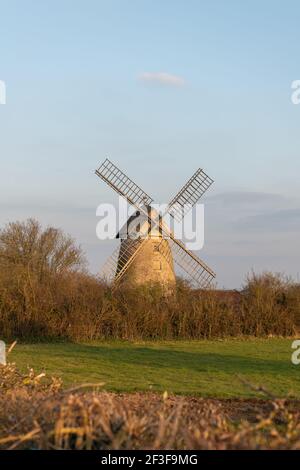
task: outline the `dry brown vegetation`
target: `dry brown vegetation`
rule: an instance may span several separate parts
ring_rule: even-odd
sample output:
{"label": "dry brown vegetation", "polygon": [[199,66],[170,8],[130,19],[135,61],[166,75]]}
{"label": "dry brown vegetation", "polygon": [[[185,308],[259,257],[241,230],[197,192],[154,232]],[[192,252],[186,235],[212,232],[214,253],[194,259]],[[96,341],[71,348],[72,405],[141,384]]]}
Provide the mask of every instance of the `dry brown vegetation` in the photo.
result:
{"label": "dry brown vegetation", "polygon": [[103,392],[96,388],[92,391],[86,391],[84,386],[68,390],[63,389],[59,380],[49,379],[42,374],[36,375],[32,369],[24,375],[17,371],[12,363],[6,366],[0,366],[0,449],[300,449],[300,420],[299,401],[268,399],[223,400],[168,396],[166,392],[162,396],[151,393],[117,394]]}
{"label": "dry brown vegetation", "polygon": [[178,281],[176,290],[167,297],[158,285],[128,289],[121,288],[113,292],[99,279],[86,272],[84,257],[80,248],[75,245],[74,241],[58,230],[50,228],[43,231],[37,221],[29,220],[23,223],[12,223],[0,232],[0,325],[1,337],[6,339],[41,340],[51,339],[90,340],[103,338],[136,339],[187,339],[212,338],[243,335],[260,336],[277,335],[286,336],[293,335],[299,326],[300,312],[300,287],[280,275],[265,274],[261,276],[250,276],[243,291],[229,293],[213,290],[204,292],[193,290],[182,281]]}

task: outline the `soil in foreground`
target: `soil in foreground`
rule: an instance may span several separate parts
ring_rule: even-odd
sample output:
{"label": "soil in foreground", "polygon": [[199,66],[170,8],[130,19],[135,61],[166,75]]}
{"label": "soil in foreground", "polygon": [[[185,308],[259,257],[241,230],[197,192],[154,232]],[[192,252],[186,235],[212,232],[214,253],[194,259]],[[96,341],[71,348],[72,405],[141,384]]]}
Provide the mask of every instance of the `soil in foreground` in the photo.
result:
{"label": "soil in foreground", "polygon": [[[0,448],[5,449],[255,449],[300,449],[300,400],[277,399],[268,394],[265,398],[241,399],[209,399],[197,397],[169,396],[166,392],[162,394],[149,393],[114,393],[101,391],[101,385],[82,384],[70,389],[63,388],[59,379],[47,379],[43,374],[35,375],[32,370],[25,374],[20,373],[13,364],[0,368]],[[267,391],[261,390],[266,396]]]}

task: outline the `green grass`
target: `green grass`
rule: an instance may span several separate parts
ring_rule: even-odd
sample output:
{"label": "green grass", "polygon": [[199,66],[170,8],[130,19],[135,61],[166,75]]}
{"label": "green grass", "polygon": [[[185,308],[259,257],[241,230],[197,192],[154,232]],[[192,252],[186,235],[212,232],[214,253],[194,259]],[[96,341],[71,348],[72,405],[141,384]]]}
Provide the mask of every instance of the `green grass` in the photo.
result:
{"label": "green grass", "polygon": [[72,343],[18,344],[10,355],[10,360],[16,363],[22,371],[31,366],[38,372],[44,371],[48,374],[62,377],[66,385],[87,382],[105,382],[105,390],[126,392],[141,391],[165,391],[180,394],[216,397],[249,397],[258,395],[240,382],[239,376],[255,385],[261,384],[278,396],[292,395],[300,398],[300,366],[291,365],[291,339],[240,340],[209,341],[129,342],[100,342],[73,344]]}

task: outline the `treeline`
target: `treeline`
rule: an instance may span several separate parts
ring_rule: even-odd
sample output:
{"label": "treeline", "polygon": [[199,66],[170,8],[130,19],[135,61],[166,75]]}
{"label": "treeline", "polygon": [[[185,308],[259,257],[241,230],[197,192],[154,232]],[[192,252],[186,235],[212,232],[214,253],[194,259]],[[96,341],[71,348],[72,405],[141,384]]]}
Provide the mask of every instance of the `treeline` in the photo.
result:
{"label": "treeline", "polygon": [[283,276],[267,273],[260,276],[251,275],[241,292],[203,291],[192,290],[185,282],[179,280],[176,289],[167,297],[159,285],[126,289],[119,288],[112,293],[111,289],[95,276],[90,275],[86,270],[86,263],[82,251],[71,238],[54,228],[42,229],[37,221],[30,219],[25,222],[9,223],[0,233],[0,339],[39,340],[91,340],[104,338],[109,339],[180,339],[221,338],[245,335],[265,337],[271,335],[286,336],[295,335],[300,321],[300,287]]}

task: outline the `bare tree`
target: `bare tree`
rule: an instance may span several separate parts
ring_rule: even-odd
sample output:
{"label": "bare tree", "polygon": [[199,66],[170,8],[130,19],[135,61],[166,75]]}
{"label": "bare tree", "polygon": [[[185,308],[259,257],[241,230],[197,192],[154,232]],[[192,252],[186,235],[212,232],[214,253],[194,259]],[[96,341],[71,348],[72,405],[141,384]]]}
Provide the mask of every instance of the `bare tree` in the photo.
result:
{"label": "bare tree", "polygon": [[5,268],[14,267],[24,267],[35,273],[40,278],[47,274],[56,274],[83,269],[85,265],[85,259],[81,248],[75,245],[74,241],[70,236],[66,235],[59,229],[49,227],[43,230],[39,222],[33,219],[29,219],[24,222],[17,222],[9,223],[4,229],[0,230],[0,267]]}

